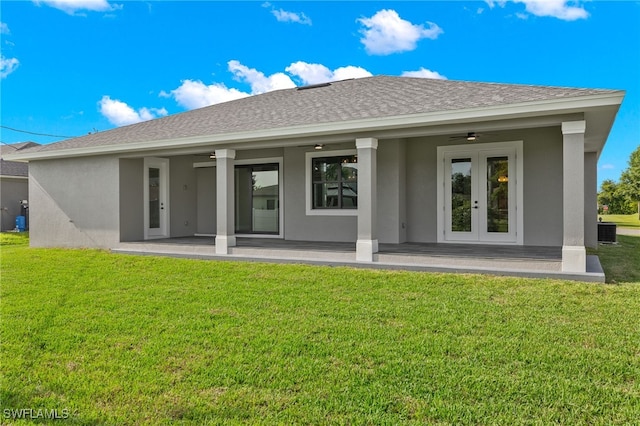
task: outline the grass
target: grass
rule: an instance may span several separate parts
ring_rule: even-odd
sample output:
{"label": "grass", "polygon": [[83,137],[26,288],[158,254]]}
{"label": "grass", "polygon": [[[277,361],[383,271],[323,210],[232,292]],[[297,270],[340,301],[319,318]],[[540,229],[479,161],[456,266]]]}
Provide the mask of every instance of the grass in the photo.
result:
{"label": "grass", "polygon": [[639,217],[637,213],[629,215],[598,215],[602,218],[603,222],[611,222],[616,223],[619,227],[636,228],[640,228],[640,221]]}
{"label": "grass", "polygon": [[60,424],[194,424],[636,424],[640,408],[640,284],[597,285],[561,281],[304,266],[205,261],[110,254],[96,250],[29,249],[24,243],[2,234],[1,345],[0,417],[8,409],[68,409],[72,416]]}
{"label": "grass", "polygon": [[640,236],[633,236],[617,235],[617,244],[600,244],[597,251],[589,250],[589,254],[597,254],[605,271],[606,281],[609,283],[640,283]]}

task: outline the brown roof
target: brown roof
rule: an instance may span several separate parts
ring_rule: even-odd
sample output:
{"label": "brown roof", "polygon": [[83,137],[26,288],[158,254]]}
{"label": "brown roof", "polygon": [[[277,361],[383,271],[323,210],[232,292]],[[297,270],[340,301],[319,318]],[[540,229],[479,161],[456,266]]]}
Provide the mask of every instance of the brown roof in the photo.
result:
{"label": "brown roof", "polygon": [[614,90],[586,89],[470,82],[402,77],[377,76],[334,82],[329,85],[320,85],[303,90],[299,88],[279,90],[210,106],[64,141],[28,150],[41,152],[74,148],[85,148],[208,135],[219,135],[327,123],[336,123],[362,119],[372,119],[435,112],[461,110],[585,96],[619,92]]}

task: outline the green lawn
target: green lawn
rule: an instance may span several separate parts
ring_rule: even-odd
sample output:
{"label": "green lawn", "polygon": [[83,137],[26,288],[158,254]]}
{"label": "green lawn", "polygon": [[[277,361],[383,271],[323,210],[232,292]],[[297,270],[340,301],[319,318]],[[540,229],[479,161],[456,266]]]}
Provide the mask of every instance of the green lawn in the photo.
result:
{"label": "green lawn", "polygon": [[603,222],[611,222],[616,223],[620,227],[636,228],[640,228],[640,220],[637,213],[630,215],[598,215],[601,217]]}
{"label": "green lawn", "polygon": [[69,410],[71,417],[54,424],[119,425],[158,424],[561,424],[637,424],[640,414],[640,283],[606,285],[558,281],[290,265],[206,261],[111,254],[95,250],[29,249],[24,236],[2,235],[1,274],[0,423],[7,423],[6,410],[23,408]]}
{"label": "green lawn", "polygon": [[607,283],[640,283],[640,236],[631,236],[617,235],[617,244],[600,244],[597,251],[589,250],[589,254],[597,254],[604,269]]}

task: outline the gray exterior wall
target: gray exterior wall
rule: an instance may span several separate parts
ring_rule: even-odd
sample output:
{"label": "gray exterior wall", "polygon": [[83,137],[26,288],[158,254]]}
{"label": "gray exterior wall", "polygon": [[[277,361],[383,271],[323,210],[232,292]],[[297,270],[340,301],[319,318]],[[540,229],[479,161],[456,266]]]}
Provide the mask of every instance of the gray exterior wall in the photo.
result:
{"label": "gray exterior wall", "polygon": [[133,241],[139,241],[144,239],[144,211],[143,188],[143,159],[120,159],[120,237],[122,242]]}
{"label": "gray exterior wall", "polygon": [[[519,207],[524,209],[524,245],[562,246],[562,134],[559,127],[505,132],[488,135],[481,141],[486,143],[493,142],[523,140],[524,205]],[[466,141],[453,141],[446,137],[427,137],[407,139],[406,187],[407,201],[407,240],[411,242],[437,242],[437,147],[447,145],[463,145]]]}
{"label": "gray exterior wall", "polygon": [[519,133],[524,141],[524,207],[524,245],[555,246],[562,246],[563,238],[562,149],[562,138],[561,128],[534,129]]}
{"label": "gray exterior wall", "polygon": [[197,182],[196,171],[193,167],[194,157],[190,155],[185,156],[170,157],[169,171],[170,181],[169,187],[170,191],[169,201],[170,199],[170,236],[175,237],[192,236],[196,233],[197,227]]}
{"label": "gray exterior wall", "polygon": [[[306,191],[305,184],[305,152],[313,151],[313,148],[301,147],[293,147],[284,149],[284,206],[280,206],[284,214],[284,238],[290,240],[325,241],[355,242],[357,237],[357,216],[307,216],[305,204]],[[330,155],[331,150],[346,149],[355,149],[355,139],[352,144],[338,145],[332,145],[330,149],[325,152]]]}
{"label": "gray exterior wall", "polygon": [[[30,208],[31,242],[32,246],[113,247],[120,241],[143,240],[143,159],[119,159],[110,155],[70,159],[38,161],[30,163]],[[462,145],[465,141],[453,141],[444,136],[413,138],[402,140],[380,140],[378,148],[378,238],[381,243],[420,242],[437,242],[437,147],[441,145]],[[562,246],[562,133],[558,127],[496,133],[484,138],[482,142],[523,140],[524,182],[523,227],[525,245]],[[238,151],[237,161],[282,157],[283,193],[280,211],[284,219],[284,239],[294,240],[355,242],[357,237],[357,216],[306,216],[305,199],[308,192],[305,186],[305,153],[314,150],[311,146],[274,149]],[[215,233],[216,216],[215,211],[216,188],[215,167],[193,169],[193,163],[200,160],[191,155],[170,157],[170,225],[172,237]],[[586,153],[585,158],[585,241],[588,246],[596,245],[596,153]],[[355,143],[330,145],[326,149],[327,156],[334,150],[355,149]]]}
{"label": "gray exterior wall", "polygon": [[406,224],[407,220],[406,211],[406,142],[402,140],[379,140],[377,159],[378,170],[377,174],[378,222],[378,241],[384,243],[401,243],[407,241]]}
{"label": "gray exterior wall", "polygon": [[2,176],[0,179],[0,212],[1,216],[0,231],[6,231],[15,229],[15,221],[16,217],[23,214],[20,201],[29,199],[28,182],[28,178]]}
{"label": "gray exterior wall", "polygon": [[199,234],[216,234],[216,225],[217,221],[216,210],[216,167],[208,167],[206,168],[199,168],[195,169],[196,173],[197,197],[197,221],[196,232]]}
{"label": "gray exterior wall", "polygon": [[585,237],[585,247],[598,248],[597,223],[597,173],[597,153],[588,151],[585,155],[585,164],[584,168],[585,174],[585,210],[584,215]]}
{"label": "gray exterior wall", "polygon": [[109,248],[116,245],[120,238],[119,161],[116,157],[106,156],[87,157],[29,162],[30,222],[30,246],[87,247]]}

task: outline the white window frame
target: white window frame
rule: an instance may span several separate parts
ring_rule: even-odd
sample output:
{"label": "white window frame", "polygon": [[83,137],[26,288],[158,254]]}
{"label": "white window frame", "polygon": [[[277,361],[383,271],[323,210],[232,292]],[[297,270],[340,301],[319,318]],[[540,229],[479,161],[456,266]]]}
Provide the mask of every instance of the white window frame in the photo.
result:
{"label": "white window frame", "polygon": [[309,152],[305,153],[305,200],[306,216],[358,216],[358,208],[354,209],[312,209],[312,202],[313,193],[312,186],[312,163],[314,158],[325,157],[354,156],[358,154],[356,149],[349,149],[351,150],[317,151]]}

